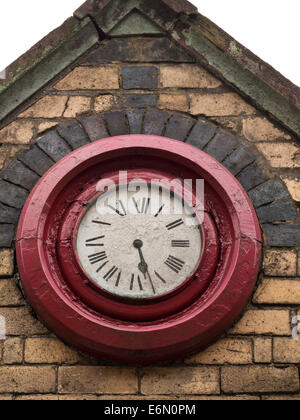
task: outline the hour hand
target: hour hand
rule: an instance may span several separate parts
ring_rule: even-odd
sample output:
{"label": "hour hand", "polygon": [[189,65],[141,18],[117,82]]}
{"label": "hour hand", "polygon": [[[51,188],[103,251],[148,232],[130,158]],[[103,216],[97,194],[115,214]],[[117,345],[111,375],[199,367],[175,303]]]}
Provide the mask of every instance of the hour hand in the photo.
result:
{"label": "hour hand", "polygon": [[148,277],[151,284],[152,289],[154,294],[156,293],[153,282],[149,273],[148,266],[146,262],[145,261],[142,250],[143,244],[144,243],[140,240],[135,240],[133,244],[133,246],[137,249],[138,249],[141,260],[141,261],[138,266],[139,270],[144,274],[145,279]]}
{"label": "hour hand", "polygon": [[146,274],[148,270],[148,268],[147,264],[140,262],[142,263],[139,263],[138,267],[140,271],[144,274],[144,275],[146,279]]}

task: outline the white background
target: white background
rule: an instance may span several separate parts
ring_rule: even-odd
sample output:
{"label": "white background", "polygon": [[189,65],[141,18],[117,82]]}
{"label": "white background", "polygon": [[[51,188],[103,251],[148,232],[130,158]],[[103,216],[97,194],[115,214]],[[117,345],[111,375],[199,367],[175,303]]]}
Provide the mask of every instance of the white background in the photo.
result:
{"label": "white background", "polygon": [[[235,0],[192,0],[202,14],[206,16],[261,58],[270,64],[300,87],[300,58],[299,49],[300,32],[299,28],[300,6],[300,0],[253,0],[249,1]],[[85,0],[53,0],[49,1],[41,0],[2,0],[1,9],[0,40],[0,70],[6,67],[51,31],[62,24]]]}

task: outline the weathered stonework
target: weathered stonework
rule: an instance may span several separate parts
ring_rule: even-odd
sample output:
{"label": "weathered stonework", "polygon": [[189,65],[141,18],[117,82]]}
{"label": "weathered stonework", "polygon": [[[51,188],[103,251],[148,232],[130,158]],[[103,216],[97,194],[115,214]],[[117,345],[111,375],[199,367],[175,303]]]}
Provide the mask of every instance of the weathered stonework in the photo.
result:
{"label": "weathered stonework", "polygon": [[20,114],[20,118],[53,118],[60,117],[64,113],[68,98],[67,96],[46,96],[24,112]]}
{"label": "weathered stonework", "polygon": [[68,75],[54,86],[58,90],[70,91],[75,90],[92,90],[115,89],[119,89],[119,76],[117,67],[101,67],[97,68],[81,67],[77,67]]}
{"label": "weathered stonework", "polygon": [[33,128],[35,127],[31,121],[25,122],[15,121],[0,131],[0,143],[19,144],[25,144],[29,143],[34,133]]}
{"label": "weathered stonework", "polygon": [[251,115],[256,113],[255,109],[244,101],[239,96],[234,93],[216,94],[204,94],[192,93],[190,95],[191,105],[190,110],[193,115],[218,116],[226,116],[246,114]]}
{"label": "weathered stonework", "polygon": [[203,68],[188,64],[177,66],[161,66],[160,71],[160,80],[162,88],[200,88],[211,89],[219,87],[223,84],[211,75],[205,70]]}

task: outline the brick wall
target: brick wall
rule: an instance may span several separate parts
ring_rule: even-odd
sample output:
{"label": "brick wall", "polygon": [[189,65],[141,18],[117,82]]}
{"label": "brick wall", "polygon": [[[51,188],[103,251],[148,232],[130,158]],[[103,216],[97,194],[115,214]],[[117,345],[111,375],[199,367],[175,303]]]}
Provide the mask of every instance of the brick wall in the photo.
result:
{"label": "brick wall", "polygon": [[[21,172],[23,187],[17,179],[0,182],[10,184],[5,197],[0,199],[0,227],[2,234],[0,254],[0,315],[6,318],[7,338],[0,342],[0,399],[103,399],[107,398],[140,399],[190,399],[270,399],[283,398],[300,399],[299,378],[300,354],[300,341],[292,338],[293,319],[300,305],[300,230],[299,205],[300,153],[298,140],[246,101],[229,87],[195,63],[192,57],[165,38],[135,38],[113,39],[105,42],[45,88],[9,120],[3,122],[0,132],[0,170],[16,174],[15,162],[17,157],[31,173]],[[164,365],[143,368],[110,365],[81,355],[58,340],[37,320],[21,294],[13,248],[4,245],[12,242],[10,226],[17,221],[22,204],[38,178],[59,156],[49,149],[54,127],[56,135],[69,143],[69,150],[96,139],[90,123],[96,115],[104,116],[103,133],[114,135],[140,131],[142,126],[149,132],[160,129],[165,135],[186,141],[196,119],[217,125],[219,131],[218,144],[215,138],[206,144],[204,150],[218,158],[232,170],[245,187],[257,209],[266,237],[263,267],[255,292],[242,317],[230,331],[210,348],[196,355]],[[254,157],[241,168],[237,164],[240,158],[241,147]],[[240,141],[233,144],[229,152],[226,147],[233,138]],[[13,202],[5,207],[4,201],[9,199],[13,195]],[[151,110],[167,111],[151,116]],[[42,135],[37,147],[32,147]],[[37,166],[34,156],[39,156]]]}

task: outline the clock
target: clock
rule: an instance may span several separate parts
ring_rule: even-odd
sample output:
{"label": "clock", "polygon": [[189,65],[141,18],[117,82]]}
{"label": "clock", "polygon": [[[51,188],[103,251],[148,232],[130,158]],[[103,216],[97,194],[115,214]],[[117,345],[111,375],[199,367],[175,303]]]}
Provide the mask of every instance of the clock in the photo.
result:
{"label": "clock", "polygon": [[22,283],[29,302],[43,323],[61,339],[85,353],[105,360],[137,364],[164,361],[190,354],[207,346],[230,327],[240,314],[252,293],[260,267],[262,246],[260,229],[254,208],[242,187],[226,168],[205,153],[181,142],[157,136],[131,135],[99,140],[71,153],[51,168],[41,179],[30,195],[22,212],[17,235],[17,260]]}
{"label": "clock", "polygon": [[117,297],[142,300],[162,296],[175,290],[192,276],[199,264],[202,252],[202,233],[200,221],[193,208],[184,204],[183,198],[169,190],[158,186],[131,184],[109,190],[90,202],[80,218],[78,224],[74,248],[81,268],[86,276],[96,285]]}

